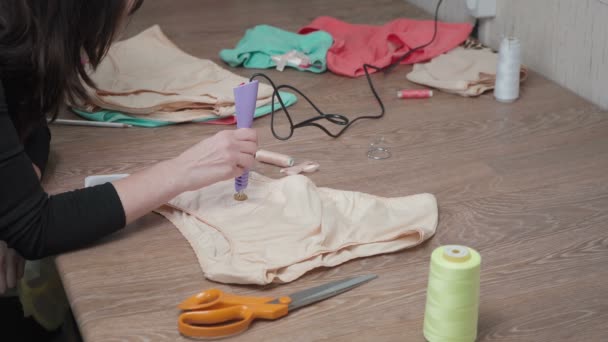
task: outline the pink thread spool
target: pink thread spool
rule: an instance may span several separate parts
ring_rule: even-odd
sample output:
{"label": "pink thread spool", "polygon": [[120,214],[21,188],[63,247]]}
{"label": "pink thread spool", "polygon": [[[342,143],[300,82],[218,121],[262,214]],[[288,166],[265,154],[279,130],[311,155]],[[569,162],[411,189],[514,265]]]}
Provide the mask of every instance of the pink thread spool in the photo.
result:
{"label": "pink thread spool", "polygon": [[429,89],[404,89],[406,90],[401,90],[397,92],[397,94],[398,98],[405,99],[418,99],[429,98],[433,96],[433,91]]}

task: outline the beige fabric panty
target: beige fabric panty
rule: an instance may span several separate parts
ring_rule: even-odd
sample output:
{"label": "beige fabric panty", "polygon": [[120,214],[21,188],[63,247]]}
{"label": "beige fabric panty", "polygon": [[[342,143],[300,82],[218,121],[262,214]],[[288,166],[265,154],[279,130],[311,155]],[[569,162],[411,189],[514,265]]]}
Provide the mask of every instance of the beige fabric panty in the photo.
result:
{"label": "beige fabric panty", "polygon": [[429,193],[397,198],[384,198],[362,193],[316,187],[310,179],[301,174],[273,180],[252,172],[247,192],[248,200],[241,202],[233,200],[234,189],[233,181],[221,182],[197,191],[184,193],[157,210],[174,224],[189,242],[196,254],[206,277],[216,282],[243,284],[267,284],[273,282],[291,282],[314,268],[335,266],[352,259],[397,251],[420,244],[434,234],[438,220],[438,211],[435,197]]}
{"label": "beige fabric panty", "polygon": [[[113,44],[107,55],[95,71],[89,74],[99,89],[86,88],[91,98],[92,103],[72,104],[77,107],[91,112],[100,108],[138,115],[147,115],[147,118],[178,122],[206,118],[231,116],[235,113],[233,88],[248,80],[224,69],[209,60],[200,59],[187,54],[174,45],[163,33],[158,26],[154,26],[131,38]],[[273,88],[264,84],[259,85],[257,107],[270,103]]]}
{"label": "beige fabric panty", "polygon": [[[421,64],[415,64],[412,71],[406,75],[407,79],[413,82],[431,87],[436,88],[445,92],[454,93],[463,96],[478,96],[487,91],[493,89],[495,84],[498,55],[486,47],[481,49],[473,48],[459,47],[431,60],[430,62]],[[522,83],[527,77],[528,72],[526,67],[522,65],[520,73],[520,79]]]}

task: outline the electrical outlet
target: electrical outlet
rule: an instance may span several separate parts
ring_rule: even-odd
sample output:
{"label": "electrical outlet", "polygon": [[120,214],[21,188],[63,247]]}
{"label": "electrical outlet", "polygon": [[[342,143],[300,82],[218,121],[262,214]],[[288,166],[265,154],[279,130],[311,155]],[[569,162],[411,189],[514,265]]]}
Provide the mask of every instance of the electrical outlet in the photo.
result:
{"label": "electrical outlet", "polygon": [[466,0],[467,6],[473,17],[478,18],[490,18],[496,16],[496,0]]}

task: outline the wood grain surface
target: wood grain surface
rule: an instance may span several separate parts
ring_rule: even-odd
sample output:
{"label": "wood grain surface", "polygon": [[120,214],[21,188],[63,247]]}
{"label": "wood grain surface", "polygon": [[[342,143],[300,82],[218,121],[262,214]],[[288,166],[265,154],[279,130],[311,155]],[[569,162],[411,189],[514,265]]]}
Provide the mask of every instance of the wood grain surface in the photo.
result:
{"label": "wood grain surface", "polygon": [[[388,109],[384,119],[357,123],[346,135],[334,141],[315,128],[299,129],[291,140],[282,142],[271,137],[268,117],[256,120],[262,148],[320,162],[322,170],[310,176],[317,185],[387,196],[401,196],[430,191],[437,196],[440,208],[440,222],[436,236],[424,245],[402,252],[356,260],[331,269],[318,269],[289,284],[262,287],[215,284],[206,280],[188,243],[168,221],[153,213],[92,247],[57,257],[57,264],[83,337],[88,341],[182,341],[176,327],[177,303],[202,289],[212,287],[247,295],[281,295],[352,275],[375,273],[380,278],[352,291],[298,311],[276,322],[256,322],[246,334],[235,337],[233,341],[423,341],[422,328],[430,252],[441,244],[464,244],[479,250],[483,259],[478,341],[602,341],[608,338],[608,114],[572,93],[534,73],[523,86],[520,100],[510,105],[497,103],[489,93],[474,100],[437,92],[432,99],[403,101],[395,97],[397,89],[418,88],[404,79],[411,67],[403,65],[390,74],[372,76]],[[422,11],[399,0],[356,1],[348,0],[275,1],[271,0],[241,1],[147,0],[128,28],[127,36],[158,23],[171,40],[190,54],[219,62],[218,51],[233,47],[247,28],[264,23],[295,31],[319,15],[329,15],[357,23],[381,24],[398,17],[426,17]],[[123,129],[53,126],[51,165],[44,186],[53,193],[81,187],[87,175],[132,172],[173,156],[223,127],[188,124],[156,129],[137,128]],[[292,84],[311,96],[322,109],[354,116],[378,111],[364,78],[351,79],[330,74],[317,75],[289,70],[268,72],[276,82]],[[366,151],[370,140],[383,135],[392,149],[393,158],[382,161],[367,160]],[[301,101],[291,110],[297,121],[312,115],[312,110]],[[258,164],[255,171],[279,178],[278,168]],[[251,75],[254,70],[232,69],[240,75]]]}

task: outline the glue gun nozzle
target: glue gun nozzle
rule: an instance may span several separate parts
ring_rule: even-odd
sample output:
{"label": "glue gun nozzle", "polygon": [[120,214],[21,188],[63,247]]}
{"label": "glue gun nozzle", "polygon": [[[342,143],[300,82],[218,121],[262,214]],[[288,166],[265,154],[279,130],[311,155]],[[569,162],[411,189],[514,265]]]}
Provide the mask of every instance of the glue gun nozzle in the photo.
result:
{"label": "glue gun nozzle", "polygon": [[234,198],[235,200],[240,201],[244,201],[248,199],[247,195],[244,192],[240,191],[236,193],[235,192]]}

